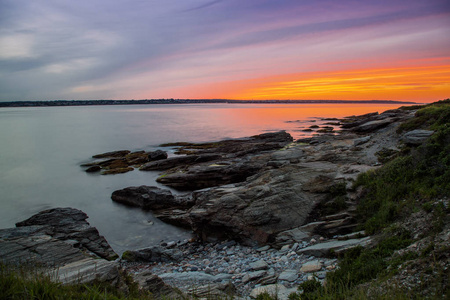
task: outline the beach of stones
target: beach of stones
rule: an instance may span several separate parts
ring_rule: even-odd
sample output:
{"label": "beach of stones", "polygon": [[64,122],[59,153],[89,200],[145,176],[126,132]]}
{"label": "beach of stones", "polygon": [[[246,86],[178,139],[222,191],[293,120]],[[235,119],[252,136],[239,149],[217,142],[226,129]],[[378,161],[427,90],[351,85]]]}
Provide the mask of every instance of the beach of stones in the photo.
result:
{"label": "beach of stones", "polygon": [[163,279],[166,283],[184,290],[191,289],[196,286],[219,283],[232,283],[236,288],[239,294],[248,294],[253,288],[269,284],[277,283],[289,288],[294,288],[304,281],[314,279],[321,281],[325,279],[326,272],[336,268],[337,259],[318,258],[313,256],[298,254],[296,251],[316,243],[315,238],[308,242],[302,242],[284,246],[280,249],[274,249],[267,245],[259,248],[243,246],[233,241],[227,241],[216,243],[200,243],[187,241],[163,243],[160,245],[166,248],[178,248],[183,254],[183,259],[177,262],[139,263],[123,262],[125,268],[134,275],[149,271]]}

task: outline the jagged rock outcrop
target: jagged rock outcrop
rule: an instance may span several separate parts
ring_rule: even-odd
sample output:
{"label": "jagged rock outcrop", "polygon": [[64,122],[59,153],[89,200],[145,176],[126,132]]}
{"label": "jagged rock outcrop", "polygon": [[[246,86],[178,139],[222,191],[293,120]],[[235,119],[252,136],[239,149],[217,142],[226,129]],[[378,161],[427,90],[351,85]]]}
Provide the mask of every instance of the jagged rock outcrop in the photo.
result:
{"label": "jagged rock outcrop", "polygon": [[[170,200],[151,200],[162,205],[145,208],[153,210],[156,216],[167,222],[191,228],[202,240],[231,239],[250,245],[271,243],[280,247],[291,241],[299,241],[316,234],[327,237],[350,233],[357,226],[353,213],[356,200],[348,195],[348,191],[358,174],[377,167],[380,163],[378,153],[383,149],[396,150],[401,137],[396,131],[398,121],[410,118],[414,112],[401,110],[392,110],[381,114],[376,113],[363,116],[349,117],[341,121],[346,131],[338,135],[317,136],[299,141],[300,143],[290,143],[291,139],[285,132],[265,134],[245,139],[229,140],[214,143],[196,144],[182,144],[178,151],[187,155],[174,159],[170,158],[159,162],[151,162],[146,165],[155,166],[169,164],[172,168],[157,180],[161,183],[180,189],[196,190],[189,196],[184,196],[183,201],[176,196],[169,196]],[[145,192],[138,191],[130,202],[138,202],[144,207]],[[208,162],[197,162],[200,157]]]}
{"label": "jagged rock outcrop", "polygon": [[16,223],[16,227],[42,226],[40,232],[46,232],[44,233],[61,241],[65,241],[74,245],[86,251],[92,252],[99,257],[109,260],[112,260],[118,257],[117,255],[107,242],[103,236],[101,236],[96,228],[91,226],[86,220],[89,217],[85,213],[79,210],[71,208],[56,208],[42,211],[26,220]]}
{"label": "jagged rock outcrop", "polygon": [[64,283],[84,283],[96,281],[106,282],[122,289],[127,289],[123,276],[121,275],[119,263],[111,260],[118,257],[103,237],[99,235],[98,231],[86,221],[87,215],[82,211],[71,208],[57,208],[41,212],[24,221],[17,223],[16,228],[0,229],[0,259],[3,263],[16,265],[29,264],[39,267],[44,267],[43,271],[56,281]]}

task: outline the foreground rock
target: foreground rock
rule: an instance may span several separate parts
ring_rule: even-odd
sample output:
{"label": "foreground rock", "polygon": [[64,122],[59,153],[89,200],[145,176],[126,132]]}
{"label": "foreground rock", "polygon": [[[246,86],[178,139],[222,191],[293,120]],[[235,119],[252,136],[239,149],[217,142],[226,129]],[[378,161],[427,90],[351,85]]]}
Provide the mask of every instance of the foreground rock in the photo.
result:
{"label": "foreground rock", "polygon": [[87,163],[81,165],[87,173],[94,173],[99,172],[103,175],[116,174],[125,173],[131,171],[150,161],[165,160],[168,156],[166,152],[159,150],[151,152],[140,151],[132,152],[128,150],[119,150],[95,155],[91,158],[97,159],[97,160]]}
{"label": "foreground rock", "polygon": [[118,257],[103,237],[99,235],[98,231],[86,221],[87,215],[79,210],[71,208],[58,208],[41,212],[24,221],[17,223],[16,228],[0,229],[0,253],[1,261],[6,264],[19,265],[27,264],[44,267],[44,271],[57,281],[65,283],[86,283],[96,281],[106,282],[118,288],[127,289],[123,277],[120,272],[120,264],[111,260]]}
{"label": "foreground rock", "polygon": [[88,217],[85,213],[79,210],[71,208],[56,208],[43,211],[33,216],[26,220],[17,223],[16,226],[20,228],[24,227],[39,228],[35,226],[39,226],[40,230],[36,232],[43,232],[47,235],[75,246],[86,251],[91,252],[97,256],[109,260],[115,259],[118,257],[102,235],[101,237],[96,228],[90,226],[86,220]]}

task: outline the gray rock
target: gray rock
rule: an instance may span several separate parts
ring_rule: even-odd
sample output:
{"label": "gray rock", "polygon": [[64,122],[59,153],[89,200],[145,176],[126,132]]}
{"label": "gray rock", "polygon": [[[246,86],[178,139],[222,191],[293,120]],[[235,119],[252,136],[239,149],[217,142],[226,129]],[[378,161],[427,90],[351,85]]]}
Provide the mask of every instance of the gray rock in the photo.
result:
{"label": "gray rock", "polygon": [[145,271],[133,276],[133,278],[139,285],[143,289],[150,292],[158,299],[162,298],[175,299],[183,296],[179,290],[172,287],[164,282],[161,278],[153,274],[149,271]]}
{"label": "gray rock", "polygon": [[305,231],[299,228],[295,228],[293,229],[287,230],[279,233],[276,237],[276,244],[280,246],[285,245],[293,244],[295,243],[304,241],[309,240],[311,235],[310,232]]}
{"label": "gray rock", "polygon": [[284,253],[289,251],[290,247],[290,245],[289,244],[282,246],[282,248],[280,249],[280,253]]}
{"label": "gray rock", "polygon": [[55,269],[47,272],[51,278],[56,278],[58,282],[61,282],[66,284],[85,283],[94,282],[92,281],[108,282],[115,284],[119,281],[121,276],[119,270],[120,266],[117,262],[113,262],[101,259],[85,258],[84,259],[75,261],[71,263],[66,264]]}
{"label": "gray rock", "polygon": [[258,261],[250,263],[250,265],[249,265],[251,269],[256,271],[261,270],[267,270],[269,267],[267,263],[263,260],[258,260]]}
{"label": "gray rock", "polygon": [[259,270],[259,271],[250,272],[244,275],[242,282],[245,283],[256,280],[261,278],[267,274],[267,271],[263,270]]}
{"label": "gray rock", "polygon": [[45,232],[50,236],[56,237],[59,240],[75,240],[79,242],[81,247],[86,250],[91,252],[100,257],[110,260],[116,259],[118,256],[113,250],[107,242],[104,237],[100,235],[96,228],[90,226],[86,220],[88,217],[85,213],[79,210],[71,208],[56,208],[42,211],[23,221],[16,224],[17,227],[25,227],[38,225],[42,226],[46,226]]}
{"label": "gray rock", "polygon": [[392,123],[395,120],[391,118],[384,118],[386,119],[377,120],[366,122],[360,125],[353,128],[352,129],[353,131],[358,132],[372,132],[385,127]]}
{"label": "gray rock", "polygon": [[355,239],[351,239],[342,241],[336,240],[331,240],[327,242],[321,243],[304,248],[297,251],[298,254],[312,255],[318,257],[327,256],[332,249],[335,252],[341,252],[352,247],[359,245],[364,246],[368,245],[371,241],[371,237],[364,237],[366,238]]}
{"label": "gray rock", "polygon": [[406,144],[415,145],[419,145],[421,144],[431,136],[434,132],[435,131],[425,130],[414,130],[406,133],[401,137],[401,140]]}
{"label": "gray rock", "polygon": [[130,187],[114,191],[111,197],[113,201],[127,205],[140,207],[146,210],[155,210],[171,208],[180,208],[192,206],[193,203],[189,197],[174,196],[169,190],[163,189],[153,186],[141,186],[137,187]]}
{"label": "gray rock", "polygon": [[312,260],[314,261],[310,261],[303,264],[300,270],[301,272],[308,273],[320,271],[322,267],[322,263],[318,260]]}
{"label": "gray rock", "polygon": [[167,159],[168,156],[167,153],[161,150],[155,150],[157,151],[149,152],[148,155],[148,160],[151,161],[156,161],[158,160]]}
{"label": "gray rock", "polygon": [[22,222],[16,224],[21,227],[0,230],[0,261],[6,264],[12,264],[21,265],[27,263],[37,266],[42,266],[52,280],[64,283],[74,283],[105,282],[125,290],[127,289],[124,279],[119,271],[120,267],[119,262],[109,261],[100,257],[111,259],[117,257],[105,240],[99,235],[97,230],[89,225],[85,220],[88,216],[79,210],[67,208],[58,208],[41,212]]}
{"label": "gray rock", "polygon": [[194,206],[187,211],[187,216],[194,231],[204,240],[212,238],[224,239],[228,238],[241,240],[244,244],[254,246],[267,243],[278,232],[284,231],[302,225],[318,201],[325,197],[325,195],[313,195],[303,190],[303,184],[309,177],[311,172],[318,175],[321,171],[299,167],[287,166],[282,168],[268,170],[250,178],[243,184],[232,186],[224,186],[197,191],[193,193]]}
{"label": "gray rock", "polygon": [[358,146],[368,142],[371,138],[371,136],[363,136],[365,137],[358,138],[353,140],[353,144],[354,146]]}
{"label": "gray rock", "polygon": [[36,263],[48,266],[60,266],[82,260],[86,258],[80,250],[67,243],[43,234],[36,234],[38,235],[24,236],[11,238],[0,238],[0,260],[6,263],[20,264],[31,263],[36,264]]}
{"label": "gray rock", "polygon": [[290,282],[294,282],[298,278],[298,274],[297,270],[290,269],[286,269],[288,270],[285,270],[279,275],[278,280],[282,280]]}

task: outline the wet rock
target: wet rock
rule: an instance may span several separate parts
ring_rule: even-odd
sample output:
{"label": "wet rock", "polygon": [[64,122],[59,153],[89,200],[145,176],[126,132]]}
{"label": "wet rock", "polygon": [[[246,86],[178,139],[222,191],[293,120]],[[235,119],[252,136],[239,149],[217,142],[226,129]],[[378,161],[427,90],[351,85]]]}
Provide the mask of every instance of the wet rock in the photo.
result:
{"label": "wet rock", "polygon": [[167,152],[160,150],[155,150],[157,151],[149,152],[148,155],[148,160],[151,161],[155,161],[165,159],[168,157]]}
{"label": "wet rock", "polygon": [[87,173],[91,173],[98,172],[101,170],[101,167],[97,165],[93,165],[95,166],[92,166],[88,168],[85,170]]}
{"label": "wet rock", "polygon": [[130,187],[119,190],[113,192],[111,197],[113,201],[127,205],[132,206],[140,207],[146,210],[156,210],[177,207],[175,208],[188,207],[193,204],[189,197],[174,196],[170,191],[153,186],[140,186],[138,187]]}
{"label": "wet rock", "polygon": [[91,157],[96,158],[102,158],[119,157],[123,157],[132,152],[128,150],[118,150],[120,151],[105,152],[107,153],[98,154]]}
{"label": "wet rock", "polygon": [[103,175],[120,174],[129,172],[134,170],[134,168],[130,167],[115,167],[101,171],[102,176]]}

